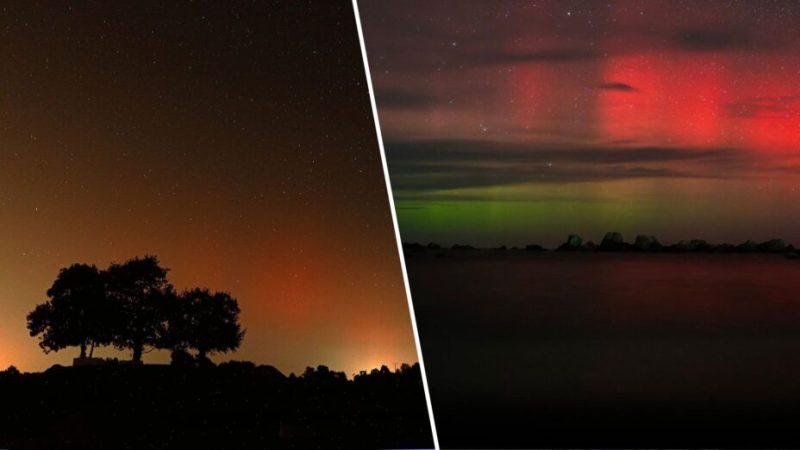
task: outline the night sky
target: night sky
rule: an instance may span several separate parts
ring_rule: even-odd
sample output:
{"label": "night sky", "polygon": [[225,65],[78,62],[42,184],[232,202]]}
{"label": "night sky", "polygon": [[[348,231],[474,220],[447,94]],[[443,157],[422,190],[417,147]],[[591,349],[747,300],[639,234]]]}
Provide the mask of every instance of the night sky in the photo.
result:
{"label": "night sky", "polygon": [[[287,373],[322,363],[347,372],[417,360],[353,12],[349,2],[203,2],[199,1],[71,2],[5,2],[0,13],[0,255],[0,369],[13,364],[23,370],[41,370],[55,363],[71,363],[77,348],[45,355],[27,334],[25,316],[45,295],[60,268],[78,261],[105,267],[111,262],[148,254],[159,255],[177,289],[199,286],[228,291],[239,300],[247,335],[238,353],[214,357],[218,361],[233,359],[272,364]],[[164,362],[167,353],[146,353],[145,362]],[[106,348],[94,355],[127,357]]]}
{"label": "night sky", "polygon": [[403,240],[486,245],[559,244],[570,232],[598,242],[606,231],[620,231],[630,241],[637,234],[655,234],[664,242],[695,238],[732,243],[781,237],[800,245],[800,4],[796,1],[628,1],[364,2],[361,13]]}

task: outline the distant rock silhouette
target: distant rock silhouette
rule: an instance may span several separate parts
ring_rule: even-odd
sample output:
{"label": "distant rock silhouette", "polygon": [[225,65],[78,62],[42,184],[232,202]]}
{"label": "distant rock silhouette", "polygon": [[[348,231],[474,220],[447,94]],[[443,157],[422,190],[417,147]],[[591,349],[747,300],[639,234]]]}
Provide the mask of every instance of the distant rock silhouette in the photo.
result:
{"label": "distant rock silhouette", "polygon": [[789,250],[789,245],[782,239],[773,239],[762,243],[758,245],[759,250],[767,252],[785,252]]}
{"label": "distant rock silhouette", "polygon": [[583,243],[583,239],[579,236],[571,233],[563,244],[558,247],[558,251],[576,251],[581,249],[581,244]]}
{"label": "distant rock silhouette", "polygon": [[621,251],[625,249],[626,245],[622,236],[620,232],[608,232],[604,237],[600,245],[599,249],[605,251]]}
{"label": "distant rock silhouette", "polygon": [[524,249],[525,251],[540,252],[546,250],[541,245],[533,244],[528,244],[530,245],[526,245]]}

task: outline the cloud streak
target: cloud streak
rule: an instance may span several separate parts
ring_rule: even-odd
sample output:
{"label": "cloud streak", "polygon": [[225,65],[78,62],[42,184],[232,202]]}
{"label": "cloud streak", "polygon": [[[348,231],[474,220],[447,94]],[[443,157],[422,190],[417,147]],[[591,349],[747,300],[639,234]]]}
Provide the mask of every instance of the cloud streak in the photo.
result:
{"label": "cloud streak", "polygon": [[599,90],[613,91],[628,92],[639,92],[639,90],[630,84],[618,82],[609,82],[601,84],[596,87]]}
{"label": "cloud streak", "polygon": [[758,97],[746,99],[727,105],[727,109],[732,116],[742,118],[788,118],[800,116],[800,94],[793,94],[791,95],[776,97]]}
{"label": "cloud streak", "polygon": [[766,45],[767,44],[758,42],[756,38],[746,31],[737,29],[713,29],[698,28],[682,30],[674,35],[673,40],[674,45],[683,50],[703,52],[704,51],[734,51],[755,49]]}
{"label": "cloud streak", "polygon": [[402,89],[380,89],[375,92],[376,101],[380,107],[384,108],[403,109],[419,109],[436,106],[440,103],[440,99],[435,96],[421,92]]}
{"label": "cloud streak", "polygon": [[722,148],[716,149],[689,149],[670,147],[638,147],[618,146],[570,147],[541,144],[470,140],[444,140],[394,141],[386,143],[387,156],[398,162],[409,161],[425,162],[469,160],[486,160],[516,162],[529,161],[550,162],[555,161],[605,164],[703,160],[740,160],[746,154],[739,150]]}
{"label": "cloud streak", "polygon": [[638,178],[719,178],[729,176],[743,167],[750,161],[750,154],[739,150],[722,148],[712,149],[698,149],[659,147],[620,147],[608,146],[586,147],[569,147],[486,141],[453,140],[387,142],[386,149],[393,184],[399,191],[435,191],[465,188],[485,187],[531,183],[554,183],[604,181]]}
{"label": "cloud streak", "polygon": [[520,52],[516,53],[504,52],[478,54],[474,55],[471,59],[473,63],[493,64],[546,63],[565,63],[597,60],[603,57],[602,53],[592,49],[573,47],[575,48],[551,48],[528,52]]}

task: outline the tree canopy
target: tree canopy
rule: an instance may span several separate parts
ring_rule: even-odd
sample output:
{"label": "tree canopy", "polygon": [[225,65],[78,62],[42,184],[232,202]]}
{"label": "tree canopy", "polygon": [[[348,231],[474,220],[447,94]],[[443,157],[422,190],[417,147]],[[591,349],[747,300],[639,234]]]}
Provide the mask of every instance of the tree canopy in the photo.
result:
{"label": "tree canopy", "polygon": [[39,345],[45,352],[57,351],[70,346],[80,346],[81,357],[86,357],[87,346],[93,351],[95,346],[109,344],[112,340],[114,313],[114,306],[107,301],[103,274],[94,266],[83,264],[75,264],[61,270],[51,288],[47,291],[48,301],[37,306],[27,317],[27,325],[31,336],[40,336]]}
{"label": "tree canopy", "polygon": [[223,292],[211,292],[207,289],[197,288],[183,292],[178,299],[184,312],[181,316],[185,323],[180,327],[185,346],[198,352],[198,358],[202,359],[211,353],[224,353],[237,349],[243,340],[244,332],[241,328],[238,317],[240,312],[238,302],[227,293]]}
{"label": "tree canopy", "polygon": [[191,349],[196,351],[198,360],[207,360],[207,354],[231,352],[240,346],[244,333],[239,323],[239,308],[237,300],[227,293],[197,288],[187,290],[178,295],[167,277],[169,269],[162,267],[156,256],[144,256],[113,264],[103,271],[87,264],[75,264],[61,270],[52,286],[47,292],[49,300],[35,307],[26,318],[31,336],[39,336],[39,345],[45,352],[56,351],[73,346],[81,347],[80,358],[92,355],[94,347],[112,344],[119,349],[131,349],[133,361],[140,362],[146,347],[174,350],[173,355]]}
{"label": "tree canopy", "polygon": [[167,279],[168,268],[162,268],[156,256],[146,256],[142,258],[134,258],[122,263],[114,263],[106,270],[108,298],[118,306],[120,324],[113,336],[113,344],[120,349],[131,349],[134,361],[140,362],[145,346],[161,347],[165,305],[174,294],[174,289]]}

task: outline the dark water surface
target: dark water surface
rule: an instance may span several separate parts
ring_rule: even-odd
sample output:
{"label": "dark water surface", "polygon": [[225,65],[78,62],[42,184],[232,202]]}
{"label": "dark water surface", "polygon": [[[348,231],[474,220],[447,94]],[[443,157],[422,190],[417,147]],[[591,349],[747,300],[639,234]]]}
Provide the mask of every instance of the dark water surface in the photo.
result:
{"label": "dark water surface", "polygon": [[612,447],[657,446],[800,447],[800,262],[777,255],[747,255],[554,253],[441,251],[406,254],[408,270],[440,438],[444,447]]}

